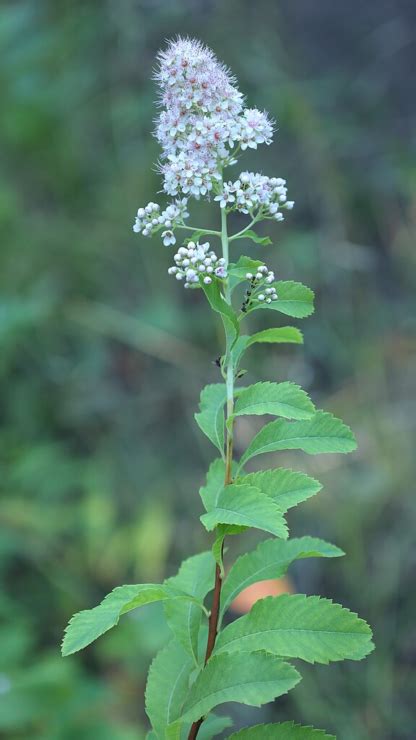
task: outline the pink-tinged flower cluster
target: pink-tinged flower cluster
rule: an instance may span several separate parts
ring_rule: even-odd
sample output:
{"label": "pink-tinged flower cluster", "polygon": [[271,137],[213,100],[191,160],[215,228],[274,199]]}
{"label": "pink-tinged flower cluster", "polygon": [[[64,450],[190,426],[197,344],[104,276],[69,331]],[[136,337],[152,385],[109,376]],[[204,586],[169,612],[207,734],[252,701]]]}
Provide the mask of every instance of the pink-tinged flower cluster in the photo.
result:
{"label": "pink-tinged flower cluster", "polygon": [[160,103],[163,108],[157,122],[155,135],[162,147],[161,170],[164,176],[164,189],[170,195],[175,196],[179,193],[196,197],[207,196],[221,179],[222,168],[234,162],[237,149],[255,148],[262,143],[270,144],[272,140],[273,126],[266,113],[253,109],[245,109],[243,98],[232,75],[216,58],[212,51],[196,40],[178,38],[159,54],[159,65],[155,76],[161,90]]}
{"label": "pink-tinged flower cluster", "polygon": [[262,217],[274,219],[280,221],[284,219],[281,209],[292,209],[295,202],[287,200],[286,179],[264,176],[258,173],[242,172],[234,182],[230,181],[223,184],[221,191],[214,199],[220,202],[220,208],[225,208],[229,211],[236,210],[246,214],[253,215],[260,212]]}
{"label": "pink-tinged flower cluster", "polygon": [[160,162],[164,191],[176,199],[161,212],[160,206],[152,202],[138,210],[133,230],[147,237],[161,230],[163,243],[168,246],[176,243],[175,229],[184,227],[184,219],[188,218],[187,205],[189,197],[214,197],[223,209],[249,214],[257,220],[268,218],[283,221],[282,209],[291,209],[295,203],[287,200],[286,181],[280,178],[270,178],[257,173],[242,172],[236,181],[223,182],[223,171],[225,167],[236,163],[238,154],[249,148],[254,149],[261,144],[270,145],[273,135],[273,125],[266,112],[244,107],[244,99],[237,87],[236,81],[227,68],[219,62],[211,50],[196,40],[179,38],[169,44],[159,55],[155,77],[160,89],[160,113],[156,123],[155,135],[162,149]]}
{"label": "pink-tinged flower cluster", "polygon": [[163,228],[162,235],[163,243],[167,246],[177,243],[173,231],[176,225],[183,223],[183,220],[189,216],[187,209],[187,198],[177,200],[169,205],[165,210],[161,211],[158,203],[150,202],[143,208],[138,209],[133,229],[137,233],[141,233],[145,236],[149,236],[153,235]]}
{"label": "pink-tinged flower cluster", "polygon": [[174,256],[175,265],[168,269],[168,273],[175,276],[177,280],[185,280],[184,288],[199,287],[199,278],[202,277],[204,283],[209,285],[212,281],[212,277],[225,278],[227,275],[224,258],[218,258],[214,251],[210,250],[210,245],[208,242],[201,244],[189,241],[186,247],[180,247],[178,251]]}

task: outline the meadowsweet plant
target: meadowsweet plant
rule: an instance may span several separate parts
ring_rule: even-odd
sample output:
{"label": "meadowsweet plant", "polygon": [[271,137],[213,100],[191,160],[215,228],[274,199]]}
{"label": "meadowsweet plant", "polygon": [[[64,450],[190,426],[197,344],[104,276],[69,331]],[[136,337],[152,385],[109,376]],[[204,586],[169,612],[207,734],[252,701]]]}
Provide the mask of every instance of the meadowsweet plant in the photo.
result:
{"label": "meadowsweet plant", "polygon": [[[285,512],[320,491],[320,483],[307,475],[282,467],[247,473],[246,465],[256,456],[281,450],[301,450],[307,454],[352,452],[356,445],[351,429],[331,414],[317,409],[304,390],[292,382],[260,382],[244,387],[241,363],[246,352],[257,343],[302,343],[302,333],[294,326],[279,326],[249,334],[249,315],[263,309],[300,320],[313,312],[313,291],[296,281],[276,280],[274,272],[258,257],[230,254],[243,240],[254,242],[257,251],[272,243],[252,228],[264,220],[282,221],[294,203],[288,199],[285,179],[246,171],[229,175],[246,149],[272,143],[273,123],[265,112],[247,107],[233,77],[210,50],[195,40],[178,38],[159,54],[156,76],[160,91],[160,109],[155,134],[162,151],[159,165],[165,193],[174,200],[164,209],[154,201],[139,209],[133,229],[147,238],[159,233],[163,243],[174,251],[169,273],[188,290],[197,289],[224,324],[224,344],[218,364],[222,381],[203,388],[196,423],[217,450],[200,493],[204,510],[200,521],[212,538],[211,549],[185,559],[176,575],[159,584],[124,585],[114,589],[97,607],[76,614],[69,623],[63,642],[63,655],[69,655],[88,645],[118,623],[120,616],[149,602],[161,601],[173,637],[151,664],[146,689],[146,710],[152,727],[148,740],[211,738],[229,728],[231,720],[212,711],[225,702],[238,702],[258,707],[292,690],[302,677],[286,659],[296,658],[311,663],[363,659],[373,648],[370,628],[360,617],[328,599],[289,593],[257,600],[250,612],[223,627],[224,616],[235,598],[250,584],[282,576],[297,558],[338,557],[344,554],[339,548],[315,537],[289,538]],[[330,737],[324,731],[285,722],[249,727],[228,736],[237,740],[285,739],[308,740]],[[188,225],[190,199],[207,198],[219,208],[222,226],[219,231]],[[277,417],[262,426],[238,459],[234,456],[234,428],[237,417],[255,415]],[[228,563],[224,545],[226,538],[242,536],[251,526],[268,534],[255,549]],[[229,235],[227,217],[238,211],[244,227]]]}

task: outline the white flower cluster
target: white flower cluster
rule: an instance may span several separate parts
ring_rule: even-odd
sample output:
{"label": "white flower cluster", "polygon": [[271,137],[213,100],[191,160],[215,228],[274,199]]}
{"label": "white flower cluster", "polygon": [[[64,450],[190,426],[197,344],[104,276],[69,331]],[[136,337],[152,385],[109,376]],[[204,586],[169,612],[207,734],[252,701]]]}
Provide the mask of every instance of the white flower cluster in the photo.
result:
{"label": "white flower cluster", "polygon": [[234,182],[230,181],[223,184],[222,192],[214,198],[220,202],[220,207],[229,210],[237,210],[246,214],[261,211],[263,217],[282,221],[284,217],[281,212],[281,208],[292,209],[295,201],[287,201],[286,179],[264,176],[258,173],[248,172],[242,172]]}
{"label": "white flower cluster", "polygon": [[221,278],[225,278],[227,275],[224,258],[218,258],[214,251],[210,251],[210,245],[208,242],[201,244],[190,241],[186,247],[180,247],[178,251],[174,256],[175,265],[168,269],[168,273],[175,276],[177,280],[185,280],[184,288],[195,287],[199,286],[199,277],[203,275],[203,282],[210,285],[213,276]]}
{"label": "white flower cluster", "polygon": [[191,39],[178,38],[159,54],[159,65],[155,76],[161,91],[160,101],[163,108],[158,120],[155,135],[162,147],[162,160],[160,168],[164,176],[164,189],[170,195],[175,196],[180,193],[198,198],[209,194],[216,182],[220,182],[222,166],[235,162],[234,156],[237,148],[255,148],[262,143],[270,144],[272,140],[273,126],[266,113],[255,109],[244,109],[243,98],[232,75],[216,58],[212,51],[199,42]]}
{"label": "white flower cluster", "polygon": [[273,301],[279,300],[276,289],[272,284],[275,279],[275,275],[273,271],[269,270],[265,264],[257,268],[257,272],[254,274],[250,272],[246,274],[246,279],[250,281],[250,285],[245,294],[243,305],[241,311],[245,313],[257,302],[269,304]]}
{"label": "white flower cluster", "polygon": [[141,233],[145,236],[151,236],[164,227],[162,234],[163,242],[166,246],[177,243],[173,230],[177,225],[182,223],[184,219],[188,217],[187,206],[187,198],[179,199],[167,206],[165,210],[161,211],[159,204],[151,202],[143,208],[138,209],[133,229],[137,233]]}

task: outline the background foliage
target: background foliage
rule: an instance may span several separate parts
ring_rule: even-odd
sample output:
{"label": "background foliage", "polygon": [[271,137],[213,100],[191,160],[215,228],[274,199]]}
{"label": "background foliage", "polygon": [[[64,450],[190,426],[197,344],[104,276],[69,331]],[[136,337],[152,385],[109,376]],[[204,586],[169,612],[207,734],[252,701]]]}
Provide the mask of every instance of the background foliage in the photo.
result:
{"label": "background foliage", "polygon": [[[289,517],[293,534],[323,536],[348,551],[345,559],[331,563],[303,561],[295,567],[291,587],[296,591],[329,595],[360,614],[374,626],[377,650],[364,664],[309,668],[296,692],[260,713],[240,708],[237,723],[292,718],[337,732],[342,740],[410,740],[416,733],[411,694],[414,683],[414,553],[411,549],[416,508],[413,490],[416,368],[414,332],[416,185],[413,78],[416,10],[413,2],[347,3],[190,0],[100,2],[4,1],[0,7],[1,119],[0,223],[2,232],[0,326],[1,421],[0,600],[0,734],[14,740],[139,740],[144,736],[143,685],[150,658],[167,637],[158,606],[145,609],[81,655],[62,661],[58,649],[63,627],[71,613],[94,604],[119,583],[157,580],[174,573],[180,559],[208,545],[202,526],[194,526],[202,507],[196,493],[213,452],[192,421],[201,386],[218,378],[214,364],[221,328],[210,321],[201,294],[187,294],[167,275],[172,253],[130,232],[135,211],[161,188],[153,166],[159,152],[151,134],[155,89],[150,77],[156,50],[177,32],[199,36],[231,67],[252,104],[267,108],[278,121],[280,132],[273,147],[256,152],[256,169],[286,177],[297,207],[282,226],[273,226],[276,249],[255,247],[282,279],[303,280],[317,291],[317,313],[304,324],[305,349],[260,349],[248,361],[249,378],[291,379],[307,388],[318,404],[344,418],[356,432],[360,448],[351,459],[296,459],[324,483],[324,491]],[[247,444],[256,421],[239,421],[239,439]],[[208,224],[215,211],[202,204],[194,220]],[[293,453],[279,453],[279,462],[291,466]]]}

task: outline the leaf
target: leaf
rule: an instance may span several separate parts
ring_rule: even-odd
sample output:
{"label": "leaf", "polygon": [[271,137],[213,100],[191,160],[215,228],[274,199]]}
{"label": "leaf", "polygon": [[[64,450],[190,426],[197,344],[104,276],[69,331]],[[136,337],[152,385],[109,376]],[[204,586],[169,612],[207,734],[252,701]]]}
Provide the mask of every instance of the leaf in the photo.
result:
{"label": "leaf", "polygon": [[272,244],[272,240],[268,236],[264,237],[261,237],[252,230],[248,230],[239,236],[234,237],[237,239],[243,239],[247,238],[260,245],[265,246]]}
{"label": "leaf", "polygon": [[279,724],[275,724],[259,725],[243,729],[229,736],[227,740],[336,740],[335,736],[329,735],[324,731],[307,726],[302,726],[290,721]]}
{"label": "leaf", "polygon": [[231,718],[227,716],[220,716],[211,713],[204,721],[198,733],[198,740],[213,740],[211,739],[233,725],[233,722]]}
{"label": "leaf", "polygon": [[187,244],[192,241],[192,242],[196,242],[202,237],[206,234],[206,231],[202,229],[198,230],[195,230],[191,235],[191,236],[185,239],[185,243]]}
{"label": "leaf", "polygon": [[62,645],[62,656],[67,656],[84,648],[117,624],[120,616],[140,606],[157,601],[164,601],[168,599],[182,599],[196,601],[193,597],[162,584],[142,584],[138,585],[126,585],[115,588],[99,605],[92,609],[79,612],[72,617],[66,629]]}
{"label": "leaf", "polygon": [[283,468],[278,468],[272,470],[260,471],[240,476],[234,481],[238,484],[246,484],[253,485],[269,496],[276,502],[283,514],[290,508],[306,500],[320,491],[322,487],[319,481],[303,473]]}
{"label": "leaf", "polygon": [[234,345],[231,354],[232,359],[233,363],[233,367],[237,369],[239,365],[241,358],[247,348],[247,341],[249,337],[245,335],[239,336]]}
{"label": "leaf", "polygon": [[252,584],[260,581],[279,578],[283,576],[292,562],[298,559],[313,557],[338,557],[344,554],[342,550],[320,539],[311,537],[302,537],[284,541],[276,539],[269,539],[260,543],[255,550],[239,557],[232,566],[222,586],[221,599],[221,613],[223,614],[239,593]]}
{"label": "leaf", "polygon": [[220,289],[220,284],[218,280],[213,280],[211,284],[206,285],[201,277],[200,283],[213,310],[220,314],[222,319],[226,336],[226,341],[228,350],[229,352],[239,334],[239,323],[236,315],[232,307],[227,302],[223,296]]}
{"label": "leaf", "polygon": [[305,391],[296,384],[288,381],[283,383],[260,382],[243,389],[237,399],[233,416],[248,415],[259,415],[268,414],[298,420],[311,418],[315,412],[315,407]]}
{"label": "leaf", "polygon": [[233,524],[257,528],[273,534],[279,537],[286,538],[288,533],[286,523],[280,509],[269,497],[253,486],[231,484],[224,487],[219,496],[215,508],[200,517],[201,521],[209,532],[220,524]]}
{"label": "leaf", "polygon": [[218,458],[212,462],[208,470],[205,486],[200,489],[199,493],[206,511],[211,510],[215,505],[219,494],[224,487],[225,471],[225,463],[222,458]]}
{"label": "leaf", "polygon": [[218,637],[214,652],[238,653],[264,650],[276,656],[299,658],[311,663],[317,662],[325,664],[344,659],[359,660],[365,657],[374,647],[371,641],[372,633],[367,623],[355,614],[328,599],[322,599],[317,596],[291,595],[286,594],[276,597],[267,597],[256,602],[250,612],[225,628]]}
{"label": "leaf", "polygon": [[212,554],[217,564],[220,568],[221,577],[224,578],[223,550],[224,540],[227,533],[221,532],[218,533],[218,528],[217,533],[214,543],[212,547]]}
{"label": "leaf", "polygon": [[242,457],[239,464],[240,469],[250,459],[256,455],[279,450],[300,449],[309,454],[332,453],[347,453],[357,448],[354,436],[349,427],[330,413],[319,411],[309,420],[290,422],[279,419],[271,422],[261,429],[251,442],[248,448]]}
{"label": "leaf", "polygon": [[285,326],[285,327],[271,328],[260,331],[248,337],[247,347],[257,343],[290,343],[303,344],[303,336],[301,331],[295,327],[289,326]]}
{"label": "leaf", "polygon": [[[202,603],[207,594],[214,588],[215,568],[215,561],[211,552],[207,551],[193,556],[184,561],[181,565],[177,575],[165,580],[167,586],[186,592]],[[190,601],[169,600],[163,605],[168,624],[176,638],[191,657],[196,665],[198,663],[198,638],[202,615],[202,611],[198,605]]]}
{"label": "leaf", "polygon": [[247,273],[256,273],[259,267],[263,265],[263,262],[260,260],[255,260],[249,257],[241,255],[236,263],[230,263],[228,267],[228,274],[232,277],[239,278],[242,280],[246,280]]}
{"label": "leaf", "polygon": [[233,364],[235,368],[238,368],[242,356],[249,347],[257,343],[290,343],[303,344],[303,335],[297,328],[289,326],[276,328],[266,329],[250,336],[246,335],[239,336],[234,345],[232,352]]}
{"label": "leaf", "polygon": [[224,453],[224,405],[226,401],[226,389],[225,384],[213,384],[205,386],[201,393],[200,400],[200,412],[194,415],[197,424],[204,433],[223,455]]}
{"label": "leaf", "polygon": [[194,663],[177,641],[173,640],[162,649],[153,660],[149,670],[146,688],[146,712],[158,738],[165,738],[165,732],[167,727],[178,720],[181,714],[183,705],[188,692],[190,675],[194,668]]}
{"label": "leaf", "polygon": [[193,722],[204,716],[213,708],[226,702],[238,702],[254,706],[260,706],[286,693],[300,681],[300,674],[289,664],[277,660],[274,656],[263,653],[248,654],[219,655],[211,658],[198,676],[190,690],[188,698],[184,706],[183,718]]}
{"label": "leaf", "polygon": [[297,318],[304,318],[312,314],[314,310],[313,302],[314,298],[314,294],[312,290],[301,283],[292,281],[278,281],[271,286],[276,288],[278,299],[268,304],[265,302],[257,302],[248,309],[248,313],[258,309],[276,310],[287,315]]}

